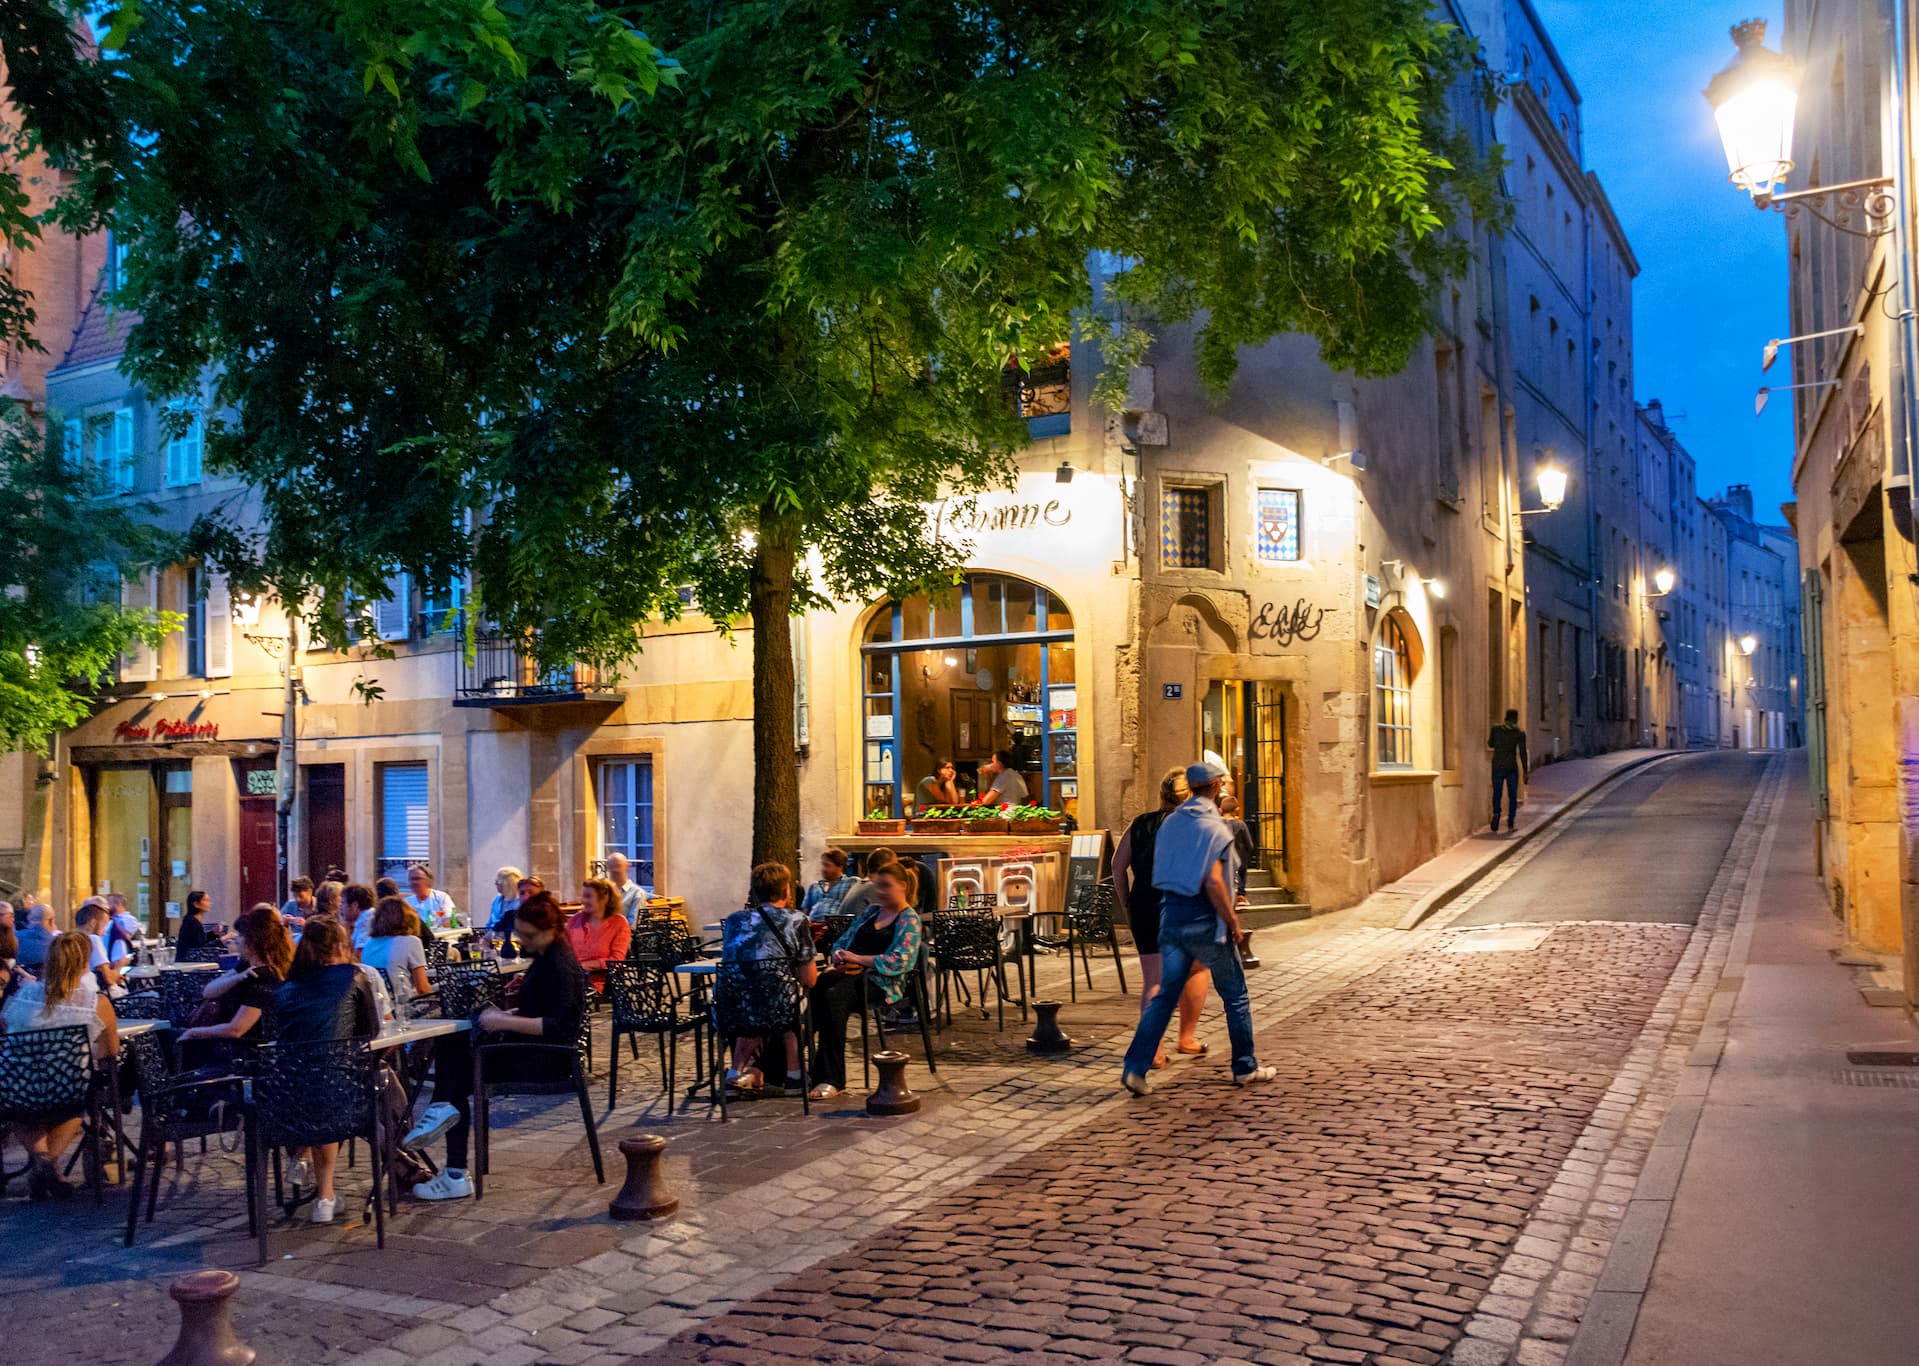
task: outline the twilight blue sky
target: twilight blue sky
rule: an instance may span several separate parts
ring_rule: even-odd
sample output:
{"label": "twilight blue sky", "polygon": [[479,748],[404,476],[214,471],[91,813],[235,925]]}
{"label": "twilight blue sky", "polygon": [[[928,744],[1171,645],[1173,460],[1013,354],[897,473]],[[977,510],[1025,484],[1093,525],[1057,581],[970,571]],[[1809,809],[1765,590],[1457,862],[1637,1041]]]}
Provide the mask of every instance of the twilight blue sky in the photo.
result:
{"label": "twilight blue sky", "polygon": [[[1729,25],[1755,15],[1770,20],[1769,46],[1778,47],[1782,6],[1773,0],[1533,0],[1583,99],[1586,165],[1600,177],[1642,268],[1635,287],[1635,380],[1638,400],[1662,399],[1672,427],[1696,458],[1702,497],[1736,481],[1752,484],[1761,521],[1779,521],[1778,503],[1790,498],[1791,394],[1778,395],[1760,418],[1752,413],[1764,341],[1787,334],[1785,235],[1780,215],[1760,212],[1730,186],[1711,113],[1700,93],[1711,76],[1733,58]],[[1785,358],[1765,378],[1790,384]]]}

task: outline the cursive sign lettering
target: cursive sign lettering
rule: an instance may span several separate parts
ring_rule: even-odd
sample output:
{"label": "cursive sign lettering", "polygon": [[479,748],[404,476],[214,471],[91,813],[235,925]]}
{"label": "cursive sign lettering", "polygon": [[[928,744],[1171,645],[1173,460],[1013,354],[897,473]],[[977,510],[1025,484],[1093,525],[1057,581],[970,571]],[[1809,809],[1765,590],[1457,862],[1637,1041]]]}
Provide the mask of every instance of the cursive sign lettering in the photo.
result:
{"label": "cursive sign lettering", "polygon": [[182,720],[178,721],[162,719],[156,721],[150,726],[133,722],[121,722],[115,727],[114,735],[116,739],[139,741],[152,740],[183,740],[218,739],[218,723],[209,721],[197,722]]}
{"label": "cursive sign lettering", "polygon": [[1250,636],[1256,640],[1269,640],[1283,647],[1298,641],[1311,641],[1319,634],[1327,609],[1311,607],[1303,597],[1290,607],[1268,602],[1263,604],[1250,628]]}
{"label": "cursive sign lettering", "polygon": [[1056,498],[1043,502],[1004,503],[985,505],[945,500],[936,505],[933,517],[936,534],[973,535],[991,532],[1028,530],[1043,527],[1061,527],[1071,522],[1072,510]]}

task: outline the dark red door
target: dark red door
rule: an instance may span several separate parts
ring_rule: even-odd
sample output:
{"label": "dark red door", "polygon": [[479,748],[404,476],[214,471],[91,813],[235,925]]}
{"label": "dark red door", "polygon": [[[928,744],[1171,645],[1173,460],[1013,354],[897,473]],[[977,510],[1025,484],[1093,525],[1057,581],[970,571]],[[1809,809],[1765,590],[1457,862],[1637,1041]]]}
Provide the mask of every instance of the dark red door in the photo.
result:
{"label": "dark red door", "polygon": [[275,799],[271,797],[243,797],[240,802],[241,907],[214,909],[228,924],[241,911],[262,901],[278,905]]}
{"label": "dark red door", "polygon": [[345,869],[346,849],[345,792],[345,770],[342,764],[306,765],[302,771],[306,782],[306,869],[317,883],[331,867]]}

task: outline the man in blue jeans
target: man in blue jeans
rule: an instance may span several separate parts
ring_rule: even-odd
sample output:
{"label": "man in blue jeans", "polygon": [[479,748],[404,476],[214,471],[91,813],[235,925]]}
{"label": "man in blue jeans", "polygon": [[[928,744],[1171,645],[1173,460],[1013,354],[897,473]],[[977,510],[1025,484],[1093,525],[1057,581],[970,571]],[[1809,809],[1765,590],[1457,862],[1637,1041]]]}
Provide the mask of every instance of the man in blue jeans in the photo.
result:
{"label": "man in blue jeans", "polygon": [[1502,794],[1505,798],[1506,828],[1510,833],[1515,822],[1522,779],[1529,777],[1529,758],[1526,733],[1519,725],[1518,709],[1508,709],[1503,724],[1495,725],[1489,734],[1488,747],[1491,757],[1492,797],[1492,832],[1499,832]]}
{"label": "man in blue jeans", "polygon": [[1245,938],[1236,913],[1233,833],[1217,809],[1217,799],[1228,773],[1216,764],[1202,760],[1186,770],[1191,797],[1162,821],[1154,849],[1153,886],[1161,892],[1160,943],[1162,974],[1159,990],[1146,1006],[1123,1065],[1122,1085],[1138,1096],[1149,1091],[1149,1071],[1189,975],[1199,966],[1210,969],[1225,1012],[1231,1045],[1233,1084],[1242,1086],[1272,1080],[1277,1070],[1256,1063],[1249,996],[1237,949]]}

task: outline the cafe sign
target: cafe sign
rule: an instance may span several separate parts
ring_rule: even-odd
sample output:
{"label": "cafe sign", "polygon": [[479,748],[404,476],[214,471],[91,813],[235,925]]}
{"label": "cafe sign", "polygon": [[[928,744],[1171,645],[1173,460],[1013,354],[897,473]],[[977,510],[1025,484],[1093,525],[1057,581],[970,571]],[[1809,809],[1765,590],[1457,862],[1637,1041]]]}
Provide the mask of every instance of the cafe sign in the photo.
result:
{"label": "cafe sign", "polygon": [[135,742],[169,742],[218,739],[218,723],[210,721],[171,720],[162,718],[149,724],[130,721],[119,722],[113,733],[116,740]]}
{"label": "cafe sign", "polygon": [[941,500],[932,510],[933,530],[938,537],[970,537],[988,533],[1039,530],[1066,526],[1072,521],[1072,509],[1058,498],[1041,501],[1021,501]]}

